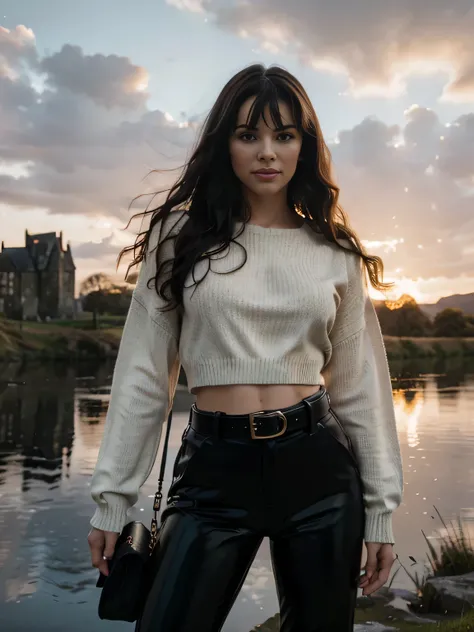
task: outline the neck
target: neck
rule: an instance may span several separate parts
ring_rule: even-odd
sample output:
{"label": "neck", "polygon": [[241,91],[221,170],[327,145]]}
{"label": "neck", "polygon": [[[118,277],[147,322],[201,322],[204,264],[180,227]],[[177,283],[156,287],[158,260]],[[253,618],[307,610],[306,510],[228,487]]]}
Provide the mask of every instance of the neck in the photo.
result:
{"label": "neck", "polygon": [[301,220],[294,210],[289,208],[286,197],[286,189],[273,196],[262,197],[256,195],[249,191],[246,192],[246,200],[250,208],[251,223],[267,227],[289,227],[301,224]]}

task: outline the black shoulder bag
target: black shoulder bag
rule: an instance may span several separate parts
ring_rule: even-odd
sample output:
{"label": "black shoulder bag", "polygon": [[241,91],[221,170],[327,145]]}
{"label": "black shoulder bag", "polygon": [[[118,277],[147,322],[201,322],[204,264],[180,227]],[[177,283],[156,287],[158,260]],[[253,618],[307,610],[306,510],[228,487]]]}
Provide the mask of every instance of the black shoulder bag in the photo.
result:
{"label": "black shoulder bag", "polygon": [[125,525],[117,541],[113,557],[109,564],[109,576],[100,574],[96,587],[102,588],[98,610],[100,619],[134,622],[140,617],[143,608],[153,579],[150,566],[150,559],[153,552],[158,543],[158,513],[161,507],[162,495],[162,488],[165,470],[172,417],[172,410],[168,418],[166,433],[162,454],[157,493],[154,498],[153,509],[154,513],[150,530],[141,522],[133,521]]}

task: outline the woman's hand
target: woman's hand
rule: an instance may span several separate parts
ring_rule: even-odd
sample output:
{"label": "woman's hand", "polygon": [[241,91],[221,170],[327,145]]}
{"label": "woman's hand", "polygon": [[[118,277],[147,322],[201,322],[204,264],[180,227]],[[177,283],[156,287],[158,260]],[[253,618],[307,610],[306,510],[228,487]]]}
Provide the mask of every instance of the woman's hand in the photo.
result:
{"label": "woman's hand", "polygon": [[384,544],[380,543],[366,542],[367,556],[366,564],[363,568],[366,574],[360,578],[359,585],[363,590],[363,595],[368,596],[376,591],[385,584],[388,580],[391,568],[396,557],[394,553],[392,544]]}
{"label": "woman's hand", "polygon": [[108,576],[108,562],[113,556],[119,533],[107,531],[103,531],[95,528],[92,528],[88,536],[88,541],[91,553],[92,566],[96,567],[103,575]]}

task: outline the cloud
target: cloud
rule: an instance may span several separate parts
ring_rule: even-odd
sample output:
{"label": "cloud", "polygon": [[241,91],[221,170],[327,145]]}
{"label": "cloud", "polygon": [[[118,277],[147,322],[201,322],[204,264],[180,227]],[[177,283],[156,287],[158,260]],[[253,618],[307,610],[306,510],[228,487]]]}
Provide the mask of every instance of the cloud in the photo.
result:
{"label": "cloud", "polygon": [[0,26],[0,75],[5,75],[9,74],[15,76],[17,72],[21,69],[25,61],[31,65],[35,64],[37,59],[37,52],[35,46],[35,39],[33,31],[20,24],[12,31]]}
{"label": "cloud", "polygon": [[99,242],[89,242],[77,244],[71,244],[71,249],[73,249],[75,259],[91,259],[100,260],[108,257],[112,255],[118,255],[117,248],[114,242],[114,233],[112,232],[109,236],[104,238]]}
{"label": "cloud", "polygon": [[95,102],[108,108],[117,107],[136,109],[145,105],[148,95],[144,90],[148,84],[148,72],[142,67],[133,65],[128,58],[113,55],[105,56],[100,54],[90,55],[84,55],[80,47],[67,44],[59,52],[42,60],[40,66],[41,70],[46,73],[47,85],[54,89],[66,89],[73,94],[87,96]]}
{"label": "cloud", "polygon": [[[85,55],[79,47],[67,45],[52,55],[40,58],[35,46],[34,34],[23,25],[14,30],[0,29],[0,88],[2,96],[0,104],[0,198],[3,203],[20,209],[45,208],[50,212],[88,215],[119,216],[125,221],[129,218],[128,206],[134,195],[159,188],[170,179],[161,178],[159,183],[142,180],[151,169],[178,167],[182,164],[194,135],[194,125],[178,124],[163,112],[148,109],[146,87],[148,76],[146,69],[133,64],[126,58],[113,55]],[[11,167],[19,164],[28,166],[15,175]]]}
{"label": "cloud", "polygon": [[181,10],[187,10],[192,12],[199,13],[203,11],[206,4],[207,4],[208,0],[166,0],[167,4],[174,6]]}
{"label": "cloud", "polygon": [[231,0],[175,0],[170,3],[182,9],[208,11],[214,18],[217,25],[241,36],[257,40],[262,49],[273,53],[284,52],[297,56],[304,64],[347,74],[352,92],[358,94],[392,95],[403,91],[405,78],[413,72],[443,72],[448,80],[443,96],[447,100],[474,100],[474,0],[428,0],[387,2],[335,0],[295,0],[289,4],[286,0],[235,1]]}
{"label": "cloud", "polygon": [[341,202],[348,212],[358,232],[368,243],[368,250],[383,255],[387,271],[392,274],[401,267],[396,276],[453,278],[471,274],[474,269],[474,251],[472,244],[474,233],[474,115],[464,115],[455,120],[448,126],[442,125],[434,111],[414,106],[405,112],[405,123],[402,127],[388,125],[374,118],[367,118],[352,129],[341,131],[337,143],[331,147],[341,191]]}

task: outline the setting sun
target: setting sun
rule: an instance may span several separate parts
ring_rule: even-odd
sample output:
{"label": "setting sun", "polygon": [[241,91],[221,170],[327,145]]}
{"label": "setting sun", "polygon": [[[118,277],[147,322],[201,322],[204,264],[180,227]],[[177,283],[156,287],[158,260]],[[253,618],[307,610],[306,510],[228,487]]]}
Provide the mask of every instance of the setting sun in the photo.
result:
{"label": "setting sun", "polygon": [[414,298],[419,303],[425,302],[427,298],[418,288],[418,281],[407,278],[403,278],[399,279],[395,278],[396,279],[388,279],[395,284],[392,290],[387,293],[387,298],[393,301],[395,301],[403,295],[408,295]]}

